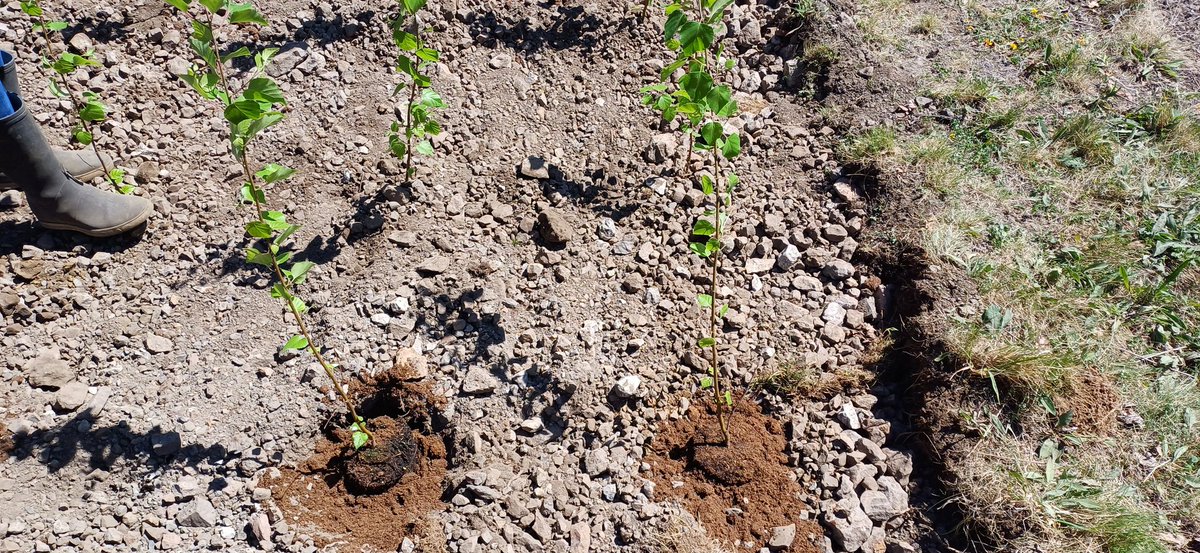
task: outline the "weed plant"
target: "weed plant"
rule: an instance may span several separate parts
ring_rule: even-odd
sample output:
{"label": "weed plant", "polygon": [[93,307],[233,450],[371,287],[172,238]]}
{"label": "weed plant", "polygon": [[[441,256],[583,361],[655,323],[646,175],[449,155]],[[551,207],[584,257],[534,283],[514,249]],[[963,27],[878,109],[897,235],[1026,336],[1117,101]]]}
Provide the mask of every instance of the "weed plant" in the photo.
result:
{"label": "weed plant", "polygon": [[[298,331],[280,347],[281,354],[308,351],[322,367],[350,415],[353,446],[358,449],[372,441],[373,437],[338,377],[336,365],[327,360],[304,320],[309,306],[296,292],[316,264],[310,261],[297,261],[288,246],[299,225],[289,222],[283,212],[267,208],[266,189],[292,176],[296,171],[277,163],[255,165],[249,149],[260,133],[282,122],[285,117],[280,109],[287,104],[282,90],[264,71],[277,52],[277,48],[267,48],[255,53],[245,46],[225,52],[215,25],[218,14],[223,14],[231,25],[265,27],[268,21],[250,3],[235,3],[228,0],[194,0],[202,9],[193,10],[193,0],[164,0],[189,19],[193,31],[189,43],[194,54],[202,63],[191,67],[186,75],[181,76],[203,99],[218,102],[228,125],[230,152],[239,163],[244,181],[239,190],[241,204],[251,207],[254,219],[245,225],[245,233],[253,240],[261,241],[263,249],[251,246],[244,251],[247,263],[268,269],[275,281],[270,293],[273,298],[282,300],[292,316]],[[239,90],[233,89],[226,64],[240,58],[253,58],[255,68]]]}
{"label": "weed plant", "polygon": [[53,46],[55,33],[59,33],[69,26],[65,21],[49,19],[39,0],[21,0],[20,7],[22,12],[35,21],[32,31],[41,35],[42,41],[41,61],[43,66],[53,73],[49,88],[54,97],[69,99],[74,109],[75,116],[78,122],[72,132],[73,138],[82,145],[91,146],[100,161],[105,177],[119,193],[128,194],[134,191],[134,187],[125,183],[125,171],[115,167],[110,168],[104,158],[95,139],[100,126],[108,117],[108,109],[97,94],[87,89],[77,96],[68,77],[81,68],[99,66],[92,49],[80,55],[65,50],[56,53]]}

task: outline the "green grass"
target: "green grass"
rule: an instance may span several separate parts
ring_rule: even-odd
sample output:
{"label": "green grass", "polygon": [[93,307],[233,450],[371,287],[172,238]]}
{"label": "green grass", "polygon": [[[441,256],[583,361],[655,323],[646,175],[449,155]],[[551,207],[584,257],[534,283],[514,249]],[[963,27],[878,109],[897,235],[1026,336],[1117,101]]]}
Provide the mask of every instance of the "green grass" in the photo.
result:
{"label": "green grass", "polygon": [[[936,198],[938,207],[922,224],[922,245],[930,255],[959,268],[976,282],[980,308],[946,315],[947,366],[986,391],[994,403],[961,406],[963,425],[976,431],[980,441],[959,469],[959,503],[974,525],[993,537],[1010,521],[1030,531],[999,548],[1122,553],[1175,551],[1183,529],[1200,527],[1200,197],[1200,126],[1194,98],[1164,92],[1159,83],[1176,77],[1182,57],[1151,4],[1130,0],[1109,0],[1093,12],[1074,10],[1063,1],[1010,2],[968,1],[966,26],[948,16],[930,26],[962,30],[972,56],[955,70],[936,71],[922,89],[949,118],[930,119],[918,130],[871,129],[847,138],[838,151],[843,163],[903,174],[921,173],[923,185],[912,193]],[[1099,410],[1090,420],[1072,409],[1090,404]],[[1010,66],[1010,73],[978,70],[990,63]],[[1111,392],[1113,405],[1099,405]]]}

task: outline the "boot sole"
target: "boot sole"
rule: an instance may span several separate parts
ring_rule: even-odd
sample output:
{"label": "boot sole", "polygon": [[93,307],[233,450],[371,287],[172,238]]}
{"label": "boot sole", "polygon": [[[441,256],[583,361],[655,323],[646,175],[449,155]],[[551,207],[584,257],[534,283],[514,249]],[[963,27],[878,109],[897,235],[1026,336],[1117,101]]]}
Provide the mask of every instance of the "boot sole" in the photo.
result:
{"label": "boot sole", "polygon": [[68,231],[80,233],[91,237],[102,238],[116,236],[130,231],[144,224],[155,209],[151,205],[136,217],[125,223],[111,227],[98,229],[78,227],[73,225],[68,224],[45,222],[39,221],[39,224],[46,229]]}

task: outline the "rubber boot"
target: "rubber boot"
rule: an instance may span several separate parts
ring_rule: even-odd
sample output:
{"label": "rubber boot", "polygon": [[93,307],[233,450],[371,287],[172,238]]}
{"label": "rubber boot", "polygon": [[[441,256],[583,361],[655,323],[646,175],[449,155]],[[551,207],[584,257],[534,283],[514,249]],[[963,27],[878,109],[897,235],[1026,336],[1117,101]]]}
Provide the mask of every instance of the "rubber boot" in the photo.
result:
{"label": "rubber boot", "polygon": [[6,172],[25,193],[28,204],[42,226],[51,229],[73,231],[96,237],[106,237],[125,233],[142,225],[154,211],[151,202],[143,198],[104,191],[84,184],[71,177],[53,155],[36,121],[29,113],[20,97],[9,94],[16,113],[0,121],[0,169]]}
{"label": "rubber boot", "polygon": [[[104,166],[111,166],[112,160],[108,156],[104,156],[103,162],[95,152],[87,150],[75,151],[66,151],[54,150],[53,154],[66,171],[76,179],[86,182],[104,174]],[[21,96],[19,81],[17,73],[15,56],[6,51],[0,50],[0,83],[10,93]],[[19,188],[16,183],[4,173],[0,173],[0,192]]]}

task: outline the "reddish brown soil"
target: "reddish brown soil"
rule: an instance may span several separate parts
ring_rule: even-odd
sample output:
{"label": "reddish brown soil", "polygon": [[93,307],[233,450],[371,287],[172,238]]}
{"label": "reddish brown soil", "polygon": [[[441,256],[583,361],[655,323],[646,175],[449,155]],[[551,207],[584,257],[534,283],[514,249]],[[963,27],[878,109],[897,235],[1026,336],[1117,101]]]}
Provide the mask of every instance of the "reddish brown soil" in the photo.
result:
{"label": "reddish brown soil", "polygon": [[398,483],[383,491],[372,489],[372,493],[357,494],[348,489],[344,475],[347,467],[362,466],[351,445],[349,432],[339,429],[332,432],[318,444],[314,455],[295,469],[283,470],[281,476],[265,483],[272,489],[276,504],[283,512],[289,525],[311,535],[322,546],[333,544],[351,545],[354,549],[369,546],[386,551],[396,551],[405,536],[431,546],[430,540],[443,540],[428,515],[444,507],[441,499],[448,460],[444,442],[432,426],[433,413],[444,401],[429,392],[428,384],[407,382],[407,367],[399,367],[373,381],[356,386],[357,397],[365,397],[363,411],[380,444],[396,444],[392,439],[409,440],[416,448],[414,458],[408,458],[409,446],[401,446],[405,462],[388,466],[403,473]]}
{"label": "reddish brown soil", "polygon": [[3,461],[7,459],[15,448],[15,443],[11,434],[6,432],[2,435],[0,435],[0,461]]}
{"label": "reddish brown soil", "polygon": [[[736,540],[764,545],[774,527],[797,524],[797,533],[791,551],[805,553],[821,551],[814,543],[824,534],[818,525],[801,517],[808,511],[801,488],[789,477],[782,426],[779,421],[763,414],[758,405],[749,401],[738,403],[738,409],[730,418],[731,446],[720,445],[721,435],[713,406],[707,400],[689,410],[688,416],[662,425],[646,458],[651,465],[650,476],[663,496],[676,499],[697,517],[711,536],[731,545]],[[741,514],[726,514],[734,507],[741,510]]]}

